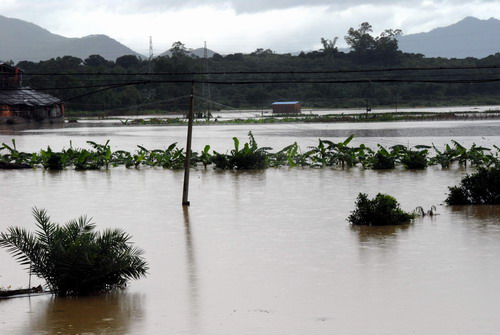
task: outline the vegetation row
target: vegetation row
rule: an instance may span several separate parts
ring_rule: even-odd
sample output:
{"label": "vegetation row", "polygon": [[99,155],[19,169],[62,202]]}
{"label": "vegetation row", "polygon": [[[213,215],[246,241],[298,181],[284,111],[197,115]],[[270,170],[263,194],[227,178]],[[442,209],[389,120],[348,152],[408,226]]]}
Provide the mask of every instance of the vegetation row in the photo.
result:
{"label": "vegetation row", "polygon": [[[453,140],[442,148],[431,145],[417,145],[413,147],[397,145],[386,148],[380,144],[374,149],[363,144],[356,146],[349,146],[354,137],[353,135],[338,143],[332,141],[319,139],[318,145],[309,147],[303,152],[296,142],[276,152],[271,152],[272,148],[258,146],[250,131],[248,143],[241,144],[238,138],[233,138],[233,149],[225,153],[219,153],[206,145],[201,152],[192,152],[191,166],[212,166],[216,169],[229,170],[244,170],[286,166],[293,167],[348,167],[361,166],[367,169],[393,169],[399,166],[409,169],[423,169],[429,166],[438,165],[445,169],[453,165],[483,167],[500,166],[500,148],[495,145],[489,148],[473,144],[469,149]],[[135,152],[120,150],[112,151],[108,141],[102,145],[88,140],[91,149],[74,148],[71,143],[68,149],[57,152],[49,148],[32,153],[17,150],[15,139],[11,145],[3,143],[0,147],[0,168],[34,168],[41,167],[47,170],[62,170],[69,167],[79,170],[93,170],[121,166],[138,168],[142,166],[184,169],[186,151],[173,143],[165,149],[156,149],[150,150],[140,145]]]}

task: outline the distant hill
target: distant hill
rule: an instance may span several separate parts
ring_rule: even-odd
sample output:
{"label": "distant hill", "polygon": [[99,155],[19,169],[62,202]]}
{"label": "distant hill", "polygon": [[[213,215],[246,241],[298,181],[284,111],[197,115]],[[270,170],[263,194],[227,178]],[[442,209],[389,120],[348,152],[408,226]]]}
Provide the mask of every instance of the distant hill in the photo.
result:
{"label": "distant hill", "polygon": [[456,23],[446,27],[438,28],[425,33],[405,35],[398,38],[400,50],[410,53],[419,53],[429,57],[460,58],[472,57],[477,58],[482,58],[500,52],[500,20],[493,18],[486,20],[482,20],[472,17],[468,17]]}
{"label": "distant hill", "polygon": [[[135,55],[144,59],[145,57],[106,35],[92,35],[80,38],[69,38],[54,34],[32,23],[17,19],[9,18],[0,15],[0,61],[12,61],[16,63],[23,60],[38,62],[42,60],[69,55],[84,59],[93,54],[98,54],[108,60],[114,61],[124,55]],[[461,58],[471,57],[482,58],[500,52],[500,20],[493,18],[482,20],[472,17],[468,17],[452,25],[435,29],[425,33],[405,35],[398,38],[400,50],[411,53],[419,53],[428,57]],[[189,50],[194,56],[204,57],[204,48]],[[216,53],[209,49],[206,56],[211,57]],[[171,53],[167,51],[159,55],[167,57]]]}
{"label": "distant hill", "polygon": [[[190,49],[188,50],[191,55],[194,56],[198,56],[196,57],[203,58],[204,56],[204,48],[199,48],[195,49]],[[207,57],[210,58],[215,54],[215,52],[209,49],[207,49]],[[171,52],[169,51],[165,51],[159,55],[159,57],[164,56],[170,56],[171,54]]]}
{"label": "distant hill", "polygon": [[68,38],[54,34],[34,24],[17,19],[9,18],[0,15],[0,60],[17,62],[25,60],[37,62],[43,60],[69,55],[84,59],[93,54],[98,54],[107,59],[114,61],[119,57],[126,55],[136,55],[139,57],[144,57],[115,40],[105,35],[92,35],[80,38]]}

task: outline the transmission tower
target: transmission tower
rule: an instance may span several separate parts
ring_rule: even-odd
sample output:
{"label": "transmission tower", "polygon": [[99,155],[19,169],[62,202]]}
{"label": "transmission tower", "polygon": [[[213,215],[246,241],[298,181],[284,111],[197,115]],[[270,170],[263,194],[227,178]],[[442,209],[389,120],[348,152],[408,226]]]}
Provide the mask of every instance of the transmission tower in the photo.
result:
{"label": "transmission tower", "polygon": [[153,47],[152,36],[150,36],[149,41],[149,50],[148,67],[148,72],[151,73],[152,73],[152,61],[151,63],[153,56]]}
{"label": "transmission tower", "polygon": [[[205,40],[204,45],[204,51],[205,69],[207,73],[208,71],[208,60],[207,45]],[[207,97],[206,90],[206,85],[207,84],[203,83],[202,88],[202,94],[205,98]]]}
{"label": "transmission tower", "polygon": [[152,36],[150,36],[149,43],[149,59],[151,60],[153,56],[153,47]]}
{"label": "transmission tower", "polygon": [[[209,69],[207,44],[205,40],[204,45],[204,53],[205,65],[205,69],[207,73],[207,78],[205,79],[209,80],[210,78]],[[203,95],[209,102],[211,98],[210,86],[210,83],[204,83],[202,88],[203,90]],[[206,116],[208,120],[210,117],[210,111],[208,105],[207,107]]]}
{"label": "transmission tower", "polygon": [[[148,68],[148,73],[150,74],[149,79],[152,80],[153,78],[152,74],[153,72],[153,65],[152,61],[153,57],[153,47],[152,36],[150,36],[149,41],[149,49]],[[153,90],[150,88],[148,92],[148,98],[151,99],[152,99],[153,95]]]}

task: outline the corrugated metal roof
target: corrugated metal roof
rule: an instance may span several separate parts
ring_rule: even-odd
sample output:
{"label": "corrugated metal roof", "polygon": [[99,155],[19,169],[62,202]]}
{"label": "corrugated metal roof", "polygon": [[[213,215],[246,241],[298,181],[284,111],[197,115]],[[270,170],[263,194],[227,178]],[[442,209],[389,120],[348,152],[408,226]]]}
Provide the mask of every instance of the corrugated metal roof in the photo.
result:
{"label": "corrugated metal roof", "polygon": [[0,63],[0,72],[5,73],[15,73],[15,70],[16,68],[10,65],[4,63]]}
{"label": "corrugated metal roof", "polygon": [[296,104],[300,102],[298,101],[292,101],[288,102],[275,102],[271,104],[273,105],[281,105]]}
{"label": "corrugated metal roof", "polygon": [[31,106],[33,107],[38,106],[47,106],[59,103],[61,102],[61,100],[50,95],[45,93],[38,92],[28,87],[17,89],[0,89],[0,105]]}

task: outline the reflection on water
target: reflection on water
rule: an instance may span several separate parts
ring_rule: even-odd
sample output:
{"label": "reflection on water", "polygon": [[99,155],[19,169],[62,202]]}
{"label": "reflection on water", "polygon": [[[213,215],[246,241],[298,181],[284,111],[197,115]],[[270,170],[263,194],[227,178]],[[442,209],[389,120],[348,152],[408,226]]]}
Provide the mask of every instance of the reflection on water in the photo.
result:
{"label": "reflection on water", "polygon": [[474,136],[478,137],[489,136],[497,136],[500,132],[500,123],[494,121],[490,123],[486,122],[475,123],[471,122],[464,122],[457,125],[457,122],[452,126],[448,123],[441,124],[438,122],[404,123],[386,123],[362,124],[355,127],[341,128],[337,126],[321,128],[312,133],[304,129],[298,129],[292,134],[288,131],[284,131],[280,133],[283,136],[295,135],[299,137],[312,135],[318,138],[342,137],[346,138],[352,135],[363,138],[380,137],[447,137],[451,138],[467,136]]}
{"label": "reflection on water", "polygon": [[451,210],[456,214],[462,215],[465,220],[475,221],[479,220],[482,224],[489,225],[500,225],[500,206],[496,205],[481,205],[479,206],[450,206]]}
{"label": "reflection on water", "polygon": [[[405,210],[410,211],[419,206],[427,209],[444,201],[449,186],[456,185],[468,170],[433,167],[422,171],[392,170],[283,168],[252,172],[226,171],[198,168],[191,171],[190,208],[181,207],[183,172],[152,168],[130,169],[119,167],[104,171],[65,171],[51,174],[40,170],[0,171],[0,231],[13,224],[35,230],[30,208],[35,205],[48,211],[55,222],[65,222],[82,214],[92,216],[98,228],[120,227],[132,235],[132,241],[144,250],[150,269],[147,278],[130,283],[125,291],[98,297],[59,299],[45,296],[0,300],[0,334],[225,334],[361,334],[365,335],[394,334],[496,334],[500,328],[498,313],[500,306],[500,243],[499,206],[438,207],[439,216],[419,218],[411,225],[392,227],[351,227],[346,219],[353,209],[358,192],[370,194],[387,193],[393,195]],[[183,143],[184,128],[173,129],[113,129],[107,136],[117,147],[128,148],[142,143],[151,148],[176,142]],[[246,137],[246,127],[197,127],[199,144],[218,142],[230,149],[232,136]],[[0,286],[20,286],[27,282],[27,273],[4,250],[0,250]],[[48,144],[65,145],[79,133],[50,132],[23,134],[18,144],[26,148]],[[301,125],[260,127],[261,145],[280,146],[281,136],[273,134],[290,128],[290,134],[307,133]],[[89,129],[80,139],[96,140]],[[324,126],[302,125],[310,131]],[[435,137],[417,139],[434,143]],[[470,137],[469,142],[480,142],[482,138]],[[293,137],[282,137],[288,145]]]}
{"label": "reflection on water", "polygon": [[134,328],[140,320],[144,319],[143,306],[145,297],[141,294],[128,294],[121,292],[114,292],[103,296],[72,298],[58,298],[54,297],[38,301],[35,297],[29,312],[29,321],[23,325],[19,325],[21,329],[14,334],[131,334],[136,333]]}
{"label": "reflection on water", "polygon": [[200,311],[199,310],[199,300],[198,273],[196,261],[196,255],[193,238],[193,234],[191,230],[191,226],[189,214],[189,207],[183,205],[184,223],[185,230],[186,250],[186,257],[188,284],[188,292],[191,311],[191,317],[193,321],[192,323],[194,327],[194,333],[199,333],[199,323],[198,323]]}
{"label": "reflection on water", "polygon": [[389,226],[360,226],[352,225],[350,226],[352,231],[358,234],[360,244],[373,244],[384,245],[393,240],[397,240],[399,234],[406,232],[413,224],[403,224],[405,225]]}

